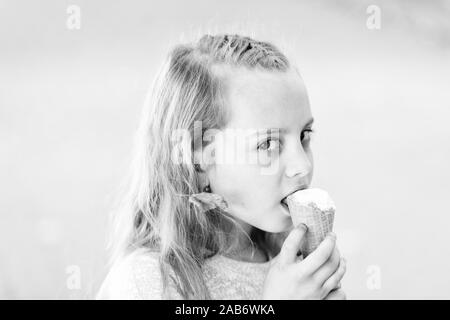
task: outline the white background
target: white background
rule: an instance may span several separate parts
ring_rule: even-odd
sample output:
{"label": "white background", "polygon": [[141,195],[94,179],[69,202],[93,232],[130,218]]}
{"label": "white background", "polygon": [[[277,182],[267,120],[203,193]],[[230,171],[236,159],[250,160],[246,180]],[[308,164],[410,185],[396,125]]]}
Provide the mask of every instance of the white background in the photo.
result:
{"label": "white background", "polygon": [[[0,0],[0,298],[14,299],[21,298],[92,298],[104,277],[106,222],[113,195],[129,161],[132,139],[146,91],[162,59],[172,45],[208,31],[239,31],[278,45],[297,64],[308,87],[317,133],[314,139],[315,173],[313,184],[329,191],[338,206],[335,224],[339,247],[349,263],[343,286],[349,299],[450,298],[450,237],[449,233],[450,159],[450,1],[249,1],[229,0],[220,2],[204,1],[24,1]],[[381,10],[381,30],[371,30],[366,27],[368,5],[377,5]],[[81,30],[67,29],[67,7],[73,4],[81,8]],[[69,277],[80,271],[80,287],[71,287]],[[376,279],[380,287],[370,286]]]}

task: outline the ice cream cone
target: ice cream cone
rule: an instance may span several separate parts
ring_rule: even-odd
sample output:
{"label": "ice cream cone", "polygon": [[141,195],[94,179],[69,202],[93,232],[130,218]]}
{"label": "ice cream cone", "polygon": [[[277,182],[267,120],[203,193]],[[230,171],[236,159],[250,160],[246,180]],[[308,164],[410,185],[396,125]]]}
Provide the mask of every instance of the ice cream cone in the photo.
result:
{"label": "ice cream cone", "polygon": [[313,189],[307,189],[298,191],[287,197],[287,203],[294,226],[297,226],[301,223],[305,224],[308,229],[303,242],[301,250],[303,257],[305,257],[315,250],[324,239],[328,233],[332,231],[335,211],[335,207],[333,202],[326,191],[315,188]]}

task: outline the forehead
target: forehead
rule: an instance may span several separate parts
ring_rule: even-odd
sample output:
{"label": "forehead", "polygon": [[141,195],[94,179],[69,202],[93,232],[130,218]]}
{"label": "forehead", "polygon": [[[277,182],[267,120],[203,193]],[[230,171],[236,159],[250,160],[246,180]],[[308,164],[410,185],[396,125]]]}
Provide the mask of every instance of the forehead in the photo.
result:
{"label": "forehead", "polygon": [[292,70],[286,72],[270,71],[243,70],[236,70],[229,72],[226,79],[224,98],[228,116],[227,128],[248,129],[285,128],[288,130],[299,126],[307,122],[311,117],[311,113],[306,89],[302,80],[296,71]]}

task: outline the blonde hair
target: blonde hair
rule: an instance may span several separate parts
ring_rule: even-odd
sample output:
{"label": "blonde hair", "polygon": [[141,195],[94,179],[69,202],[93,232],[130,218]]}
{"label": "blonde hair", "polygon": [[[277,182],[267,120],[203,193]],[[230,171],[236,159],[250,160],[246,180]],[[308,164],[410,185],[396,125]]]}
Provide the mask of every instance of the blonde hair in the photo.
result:
{"label": "blonde hair", "polygon": [[163,289],[166,294],[171,280],[181,295],[187,299],[211,299],[202,275],[201,266],[205,259],[217,253],[226,251],[229,235],[233,232],[238,232],[237,225],[231,216],[216,208],[207,212],[203,212],[189,202],[189,195],[201,192],[199,177],[194,167],[194,160],[180,163],[173,162],[172,155],[176,143],[172,139],[173,131],[181,129],[189,130],[192,138],[189,144],[184,144],[183,151],[192,154],[195,142],[203,143],[201,136],[194,136],[194,122],[201,121],[203,130],[224,128],[226,121],[226,114],[221,95],[221,81],[211,68],[216,65],[253,68],[284,72],[290,67],[287,58],[272,44],[237,35],[224,34],[215,36],[205,35],[195,43],[176,46],[170,53],[159,74],[145,103],[139,127],[136,133],[132,161],[118,204],[113,213],[112,235],[109,244],[111,252],[110,264],[135,249],[143,247],[157,251],[163,283]]}

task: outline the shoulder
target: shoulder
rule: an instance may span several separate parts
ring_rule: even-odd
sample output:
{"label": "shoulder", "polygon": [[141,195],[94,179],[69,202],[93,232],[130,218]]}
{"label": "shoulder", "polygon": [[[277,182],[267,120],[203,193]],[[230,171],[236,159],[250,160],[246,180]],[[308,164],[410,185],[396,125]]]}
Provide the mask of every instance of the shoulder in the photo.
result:
{"label": "shoulder", "polygon": [[96,299],[162,299],[162,283],[159,265],[159,253],[145,248],[136,249],[136,250],[114,263],[111,268],[102,284],[100,289],[96,296]]}
{"label": "shoulder", "polygon": [[271,261],[263,262],[249,262],[236,260],[222,255],[216,255],[208,260],[204,268],[204,277],[207,282],[213,299],[250,300],[257,299],[261,299],[265,278],[270,267]]}

